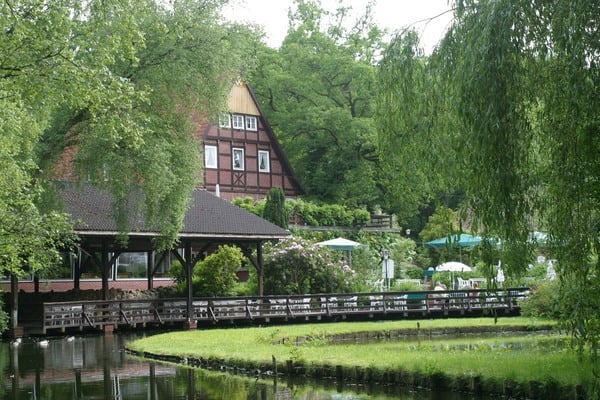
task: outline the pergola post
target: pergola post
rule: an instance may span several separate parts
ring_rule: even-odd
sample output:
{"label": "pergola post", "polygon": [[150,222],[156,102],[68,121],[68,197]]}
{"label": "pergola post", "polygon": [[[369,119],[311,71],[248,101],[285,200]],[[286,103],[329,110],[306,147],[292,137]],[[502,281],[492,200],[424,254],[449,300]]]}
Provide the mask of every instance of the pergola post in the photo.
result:
{"label": "pergola post", "polygon": [[153,289],[153,279],[155,267],[155,251],[152,250],[147,252],[148,261],[147,266],[148,264],[147,273],[147,289],[149,290]]}
{"label": "pergola post", "polygon": [[23,335],[23,329],[18,327],[18,309],[19,305],[18,296],[19,296],[18,289],[18,278],[13,272],[10,275],[11,297],[10,306],[10,332],[13,337]]}
{"label": "pergola post", "polygon": [[101,269],[102,291],[102,300],[108,300],[109,295],[108,280],[108,272],[109,267],[108,252],[108,246],[105,238],[102,240],[101,255],[101,260],[100,264]]}
{"label": "pergola post", "polygon": [[194,262],[194,258],[192,255],[192,247],[190,241],[185,241],[184,250],[184,257],[186,274],[187,292],[187,328],[192,329],[196,327],[196,321],[193,320],[193,292],[192,281]]}
{"label": "pergola post", "polygon": [[264,294],[264,271],[263,260],[262,243],[258,241],[257,246],[257,268],[256,266],[258,277],[258,291],[259,296],[263,296]]}
{"label": "pergola post", "polygon": [[81,247],[77,247],[77,256],[75,264],[73,274],[74,272],[74,289],[79,291],[80,287],[80,286],[82,262],[83,253]]}

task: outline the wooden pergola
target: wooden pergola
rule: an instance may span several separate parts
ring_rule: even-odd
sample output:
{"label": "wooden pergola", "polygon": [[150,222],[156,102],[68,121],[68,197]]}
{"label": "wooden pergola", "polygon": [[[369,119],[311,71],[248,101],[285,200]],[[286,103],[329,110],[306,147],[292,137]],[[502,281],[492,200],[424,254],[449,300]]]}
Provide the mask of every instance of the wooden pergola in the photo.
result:
{"label": "wooden pergola", "polygon": [[[187,280],[187,301],[188,315],[192,315],[192,290],[191,279],[195,265],[209,252],[222,244],[237,245],[257,270],[259,295],[263,296],[263,279],[264,275],[262,246],[265,242],[284,238],[290,236],[290,232],[220,198],[206,190],[196,189],[192,192],[190,206],[186,214],[177,246],[165,252],[157,252],[153,240],[160,235],[158,231],[146,227],[144,215],[129,215],[129,226],[128,239],[125,246],[118,238],[123,235],[117,228],[112,205],[113,199],[110,194],[90,185],[66,184],[58,193],[64,204],[64,211],[71,215],[75,230],[80,239],[79,250],[95,256],[95,263],[100,267],[102,284],[102,298],[107,301],[109,294],[109,275],[120,254],[124,252],[148,252],[147,288],[152,289],[155,270],[170,253],[184,266]],[[74,288],[78,288],[82,272],[80,267],[76,267],[74,275]],[[193,325],[191,319],[188,324]]]}

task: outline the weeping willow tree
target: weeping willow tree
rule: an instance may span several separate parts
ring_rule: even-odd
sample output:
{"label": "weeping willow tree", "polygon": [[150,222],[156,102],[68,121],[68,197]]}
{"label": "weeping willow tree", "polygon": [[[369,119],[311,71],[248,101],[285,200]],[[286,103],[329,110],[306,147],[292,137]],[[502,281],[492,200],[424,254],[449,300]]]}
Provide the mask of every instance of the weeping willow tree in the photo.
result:
{"label": "weeping willow tree", "polygon": [[[44,2],[33,0],[0,2],[0,21],[5,28],[0,39],[3,56],[0,62],[0,105],[7,120],[14,120],[5,128],[28,145],[8,155],[11,159],[20,158],[30,181],[47,188],[53,186],[57,171],[56,163],[67,151],[74,156],[71,164],[73,175],[109,191],[115,200],[115,218],[122,233],[128,232],[128,217],[139,210],[143,211],[149,224],[162,234],[156,244],[161,249],[170,248],[176,241],[193,190],[200,178],[200,145],[196,143],[197,119],[211,117],[224,108],[227,93],[242,63],[250,63],[246,46],[252,39],[249,29],[228,26],[221,22],[219,11],[228,0],[179,0],[167,1],[141,0],[134,3],[122,0],[85,1],[67,0]],[[137,189],[142,193],[134,202],[129,194]]]}
{"label": "weeping willow tree", "polygon": [[[564,321],[574,335],[579,350],[588,350],[597,358],[600,350],[600,280],[598,259],[600,216],[600,93],[599,89],[600,35],[598,20],[600,5],[597,1],[461,0],[455,2],[455,21],[431,57],[422,57],[412,32],[405,32],[394,39],[381,62],[378,122],[381,146],[389,153],[384,161],[388,169],[398,170],[404,176],[410,173],[421,182],[416,197],[433,196],[436,185],[453,184],[465,188],[479,231],[502,240],[502,259],[508,273],[515,275],[524,274],[531,257],[532,244],[528,237],[535,228],[549,232],[551,252],[558,260]],[[395,180],[396,186],[405,185],[408,179]]]}

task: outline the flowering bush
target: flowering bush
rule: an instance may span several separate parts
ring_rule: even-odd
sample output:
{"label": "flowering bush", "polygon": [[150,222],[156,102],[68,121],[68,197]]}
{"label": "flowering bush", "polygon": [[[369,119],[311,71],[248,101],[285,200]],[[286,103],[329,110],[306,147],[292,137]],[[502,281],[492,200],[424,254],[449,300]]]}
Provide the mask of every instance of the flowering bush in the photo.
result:
{"label": "flowering bush", "polygon": [[354,272],[344,261],[338,261],[340,254],[297,237],[284,239],[273,245],[265,247],[265,255],[264,294],[292,294],[348,292],[351,286],[351,282]]}

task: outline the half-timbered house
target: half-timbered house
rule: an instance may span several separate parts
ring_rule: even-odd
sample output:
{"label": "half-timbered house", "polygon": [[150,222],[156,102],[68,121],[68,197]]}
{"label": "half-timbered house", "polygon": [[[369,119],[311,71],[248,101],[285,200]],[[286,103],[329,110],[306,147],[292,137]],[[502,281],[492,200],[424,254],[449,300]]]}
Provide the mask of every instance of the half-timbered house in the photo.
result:
{"label": "half-timbered house", "polygon": [[265,198],[268,191],[274,187],[281,187],[287,198],[295,198],[304,192],[298,181],[251,88],[247,83],[240,81],[232,86],[228,99],[228,111],[220,116],[217,121],[202,125],[199,131],[204,151],[204,186],[207,190],[219,193],[222,198],[229,200],[239,197],[251,197],[257,200]]}

